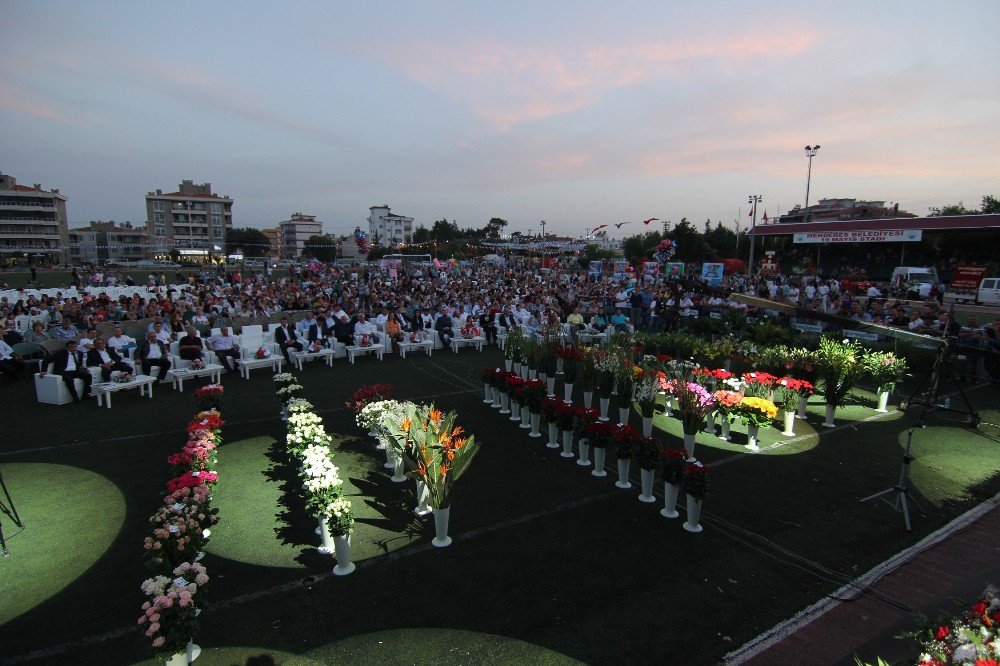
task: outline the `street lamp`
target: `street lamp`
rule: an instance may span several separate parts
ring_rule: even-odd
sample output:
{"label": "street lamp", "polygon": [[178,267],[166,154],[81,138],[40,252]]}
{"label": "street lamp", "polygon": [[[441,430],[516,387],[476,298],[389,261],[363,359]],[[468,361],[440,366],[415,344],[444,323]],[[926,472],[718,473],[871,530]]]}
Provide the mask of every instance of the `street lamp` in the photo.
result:
{"label": "street lamp", "polygon": [[806,192],[804,216],[804,221],[808,222],[809,212],[808,214],[810,185],[811,181],[811,167],[812,159],[817,153],[821,146],[817,144],[813,146],[808,145],[804,147],[805,152],[808,158],[807,187]]}
{"label": "street lamp", "polygon": [[748,265],[748,277],[752,277],[753,273],[753,269],[755,246],[755,227],[757,211],[757,204],[763,199],[762,195],[749,195],[748,199],[748,203],[752,205],[752,224],[750,234],[750,253]]}
{"label": "street lamp", "polygon": [[542,239],[544,242],[545,236],[545,230],[546,222],[545,220],[541,220],[540,225],[542,229]]}

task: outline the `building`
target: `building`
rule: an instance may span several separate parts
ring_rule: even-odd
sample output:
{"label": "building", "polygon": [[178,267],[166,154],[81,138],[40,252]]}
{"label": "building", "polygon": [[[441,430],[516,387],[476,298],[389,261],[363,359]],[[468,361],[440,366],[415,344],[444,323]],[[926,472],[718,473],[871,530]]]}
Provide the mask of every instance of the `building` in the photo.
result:
{"label": "building", "polygon": [[851,198],[841,198],[837,199],[821,199],[817,204],[804,208],[796,206],[775,221],[780,224],[810,222],[823,222],[843,220],[882,219],[891,218],[909,218],[918,217],[914,214],[899,210],[898,203],[887,206],[885,201],[864,201]]}
{"label": "building", "polygon": [[280,234],[280,258],[285,259],[298,259],[304,252],[306,241],[312,236],[322,234],[322,222],[316,220],[316,216],[296,212],[291,215],[289,220],[284,221],[279,224]]}
{"label": "building", "polygon": [[281,240],[279,227],[262,229],[262,232],[268,240],[269,246],[266,250],[264,256],[274,259],[280,258],[280,252]]}
{"label": "building", "polygon": [[130,221],[119,227],[113,220],[108,222],[92,221],[88,227],[69,229],[69,249],[70,263],[104,265],[109,263],[122,264],[132,263],[149,257],[149,240],[143,227],[133,227]]}
{"label": "building", "polygon": [[413,218],[391,213],[389,205],[382,205],[370,207],[370,215],[368,219],[369,227],[369,237],[372,245],[390,246],[394,243],[411,243],[413,231]]}
{"label": "building", "polygon": [[227,196],[220,196],[213,193],[210,183],[195,184],[190,180],[183,180],[178,191],[165,193],[160,189],[146,194],[147,231],[155,259],[179,258],[184,261],[206,262],[224,258],[226,232],[232,229],[232,214],[233,200]]}
{"label": "building", "polygon": [[45,190],[38,183],[30,187],[18,184],[13,176],[0,173],[0,258],[6,259],[22,255],[45,263],[59,264],[68,262],[69,235],[67,213],[67,196],[60,194],[59,189]]}

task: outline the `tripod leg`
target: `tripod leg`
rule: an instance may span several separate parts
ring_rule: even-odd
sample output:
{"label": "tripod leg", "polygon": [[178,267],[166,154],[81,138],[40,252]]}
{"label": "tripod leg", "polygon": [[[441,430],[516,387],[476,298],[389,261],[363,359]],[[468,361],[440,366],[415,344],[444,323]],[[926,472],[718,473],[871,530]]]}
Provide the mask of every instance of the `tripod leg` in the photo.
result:
{"label": "tripod leg", "polygon": [[901,503],[904,520],[907,532],[912,532],[909,510],[906,493],[904,492],[900,492],[897,497],[897,504]]}

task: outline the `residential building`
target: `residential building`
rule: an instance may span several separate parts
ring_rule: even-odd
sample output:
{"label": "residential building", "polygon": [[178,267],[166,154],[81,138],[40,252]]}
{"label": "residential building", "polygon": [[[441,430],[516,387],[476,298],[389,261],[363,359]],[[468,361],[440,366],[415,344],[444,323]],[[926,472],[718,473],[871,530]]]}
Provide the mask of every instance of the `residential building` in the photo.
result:
{"label": "residential building", "polygon": [[297,259],[302,256],[306,242],[312,235],[322,235],[322,222],[316,220],[316,216],[310,215],[305,215],[300,212],[296,212],[291,215],[289,220],[284,221],[279,224],[280,234],[280,257],[284,259]]}
{"label": "residential building", "polygon": [[388,247],[395,243],[411,243],[413,231],[413,218],[391,213],[389,205],[371,206],[368,220],[369,226],[369,239],[372,245],[379,245]]}
{"label": "residential building", "polygon": [[6,259],[19,253],[40,261],[56,264],[68,262],[69,237],[67,211],[67,196],[60,194],[59,189],[45,190],[38,183],[30,187],[18,184],[13,176],[0,173],[0,258]]}
{"label": "residential building", "polygon": [[826,222],[830,221],[896,218],[913,218],[917,215],[899,210],[899,204],[891,204],[887,206],[885,201],[865,201],[852,198],[838,198],[834,199],[821,199],[817,204],[804,208],[797,205],[791,210],[777,218],[776,223]]}
{"label": "residential building", "polygon": [[93,263],[99,265],[110,263],[124,264],[149,258],[149,241],[143,227],[134,227],[130,221],[121,226],[112,221],[106,222],[93,220],[88,227],[69,229],[70,263],[77,264]]}
{"label": "residential building", "polygon": [[268,240],[269,246],[266,250],[265,255],[266,257],[276,259],[280,258],[280,248],[281,244],[280,227],[275,227],[273,228],[266,228],[262,230],[262,232]]}
{"label": "residential building", "polygon": [[232,211],[233,201],[230,197],[213,193],[211,183],[197,184],[190,180],[183,180],[179,186],[178,191],[165,193],[159,189],[146,194],[147,229],[155,259],[169,259],[177,256],[184,261],[205,262],[224,259],[226,233],[233,228]]}

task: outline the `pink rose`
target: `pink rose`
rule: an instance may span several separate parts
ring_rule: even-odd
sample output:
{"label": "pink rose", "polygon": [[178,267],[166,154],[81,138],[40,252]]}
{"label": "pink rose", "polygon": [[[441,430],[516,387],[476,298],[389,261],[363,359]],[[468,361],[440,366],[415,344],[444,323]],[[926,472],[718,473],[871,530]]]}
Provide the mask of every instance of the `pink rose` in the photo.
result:
{"label": "pink rose", "polygon": [[156,622],[154,622],[150,624],[148,631],[154,633],[158,632],[160,628],[160,624]]}
{"label": "pink rose", "polygon": [[138,618],[138,624],[143,624],[147,621],[147,617],[145,615]]}
{"label": "pink rose", "polygon": [[162,647],[165,642],[165,637],[161,636],[158,636],[152,643],[152,645],[157,648]]}

